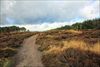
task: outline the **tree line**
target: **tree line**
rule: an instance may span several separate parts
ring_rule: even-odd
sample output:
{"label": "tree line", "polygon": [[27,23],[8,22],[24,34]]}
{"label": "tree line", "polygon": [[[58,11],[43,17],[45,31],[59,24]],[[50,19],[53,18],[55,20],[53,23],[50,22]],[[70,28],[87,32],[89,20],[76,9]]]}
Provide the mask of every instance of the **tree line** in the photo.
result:
{"label": "tree line", "polygon": [[77,23],[70,25],[66,25],[62,27],[58,28],[57,29],[57,30],[61,30],[68,29],[80,30],[93,29],[100,29],[100,18],[98,18],[96,19],[88,20],[84,21],[81,23]]}
{"label": "tree line", "polygon": [[10,26],[8,27],[0,27],[0,32],[13,32],[16,31],[14,32],[22,31],[26,31],[26,28],[24,27]]}

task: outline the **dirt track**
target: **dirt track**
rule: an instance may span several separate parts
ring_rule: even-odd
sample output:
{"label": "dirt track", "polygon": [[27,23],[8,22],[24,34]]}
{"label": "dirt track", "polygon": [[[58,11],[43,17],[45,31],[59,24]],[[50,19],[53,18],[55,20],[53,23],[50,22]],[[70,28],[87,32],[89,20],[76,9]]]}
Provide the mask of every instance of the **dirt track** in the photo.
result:
{"label": "dirt track", "polygon": [[36,46],[35,42],[37,35],[35,35],[29,38],[24,41],[21,48],[16,56],[17,56],[17,60],[16,58],[17,62],[16,67],[43,67],[41,60],[41,54],[37,49],[37,44]]}

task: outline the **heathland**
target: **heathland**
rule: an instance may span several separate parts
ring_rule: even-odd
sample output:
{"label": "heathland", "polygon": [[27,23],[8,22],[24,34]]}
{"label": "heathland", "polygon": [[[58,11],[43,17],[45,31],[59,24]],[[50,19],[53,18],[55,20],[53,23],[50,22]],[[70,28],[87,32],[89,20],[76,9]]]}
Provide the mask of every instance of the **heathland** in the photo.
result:
{"label": "heathland", "polygon": [[[100,67],[100,19],[95,19],[91,20],[87,20],[81,23],[76,23],[72,25],[66,25],[66,26],[51,30],[43,32],[34,32],[26,31],[26,29],[24,27],[20,28],[15,26],[7,27],[0,27],[0,67],[18,67],[23,66],[23,67],[27,66],[36,67],[36,65],[41,65],[38,67]],[[35,61],[36,59],[36,63]]]}

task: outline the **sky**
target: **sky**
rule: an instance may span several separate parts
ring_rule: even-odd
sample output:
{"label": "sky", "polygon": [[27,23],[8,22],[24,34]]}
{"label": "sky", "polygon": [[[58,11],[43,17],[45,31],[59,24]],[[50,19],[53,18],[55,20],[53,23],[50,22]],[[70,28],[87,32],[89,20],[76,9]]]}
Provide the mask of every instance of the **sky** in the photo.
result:
{"label": "sky", "polygon": [[24,27],[32,31],[43,31],[52,29],[63,26],[68,25],[70,25],[77,22],[81,22],[88,19],[100,18],[100,1],[98,0],[0,0],[0,26],[10,26],[15,25],[20,27]]}

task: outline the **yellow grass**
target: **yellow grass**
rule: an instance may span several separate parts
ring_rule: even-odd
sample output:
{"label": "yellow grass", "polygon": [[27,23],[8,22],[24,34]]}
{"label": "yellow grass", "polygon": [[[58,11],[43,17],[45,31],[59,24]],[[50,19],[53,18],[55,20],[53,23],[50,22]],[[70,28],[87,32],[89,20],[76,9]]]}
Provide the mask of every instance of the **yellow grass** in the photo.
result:
{"label": "yellow grass", "polygon": [[94,45],[94,46],[90,48],[90,51],[100,54],[100,42],[99,42],[95,44]]}
{"label": "yellow grass", "polygon": [[11,50],[16,51],[18,49],[7,47],[3,48],[0,48],[0,50]]}
{"label": "yellow grass", "polygon": [[76,48],[84,50],[82,49],[87,50],[89,49],[86,44],[85,42],[76,40],[70,40],[72,41],[67,42],[69,41],[63,41],[64,45],[63,49],[72,48]]}
{"label": "yellow grass", "polygon": [[60,47],[54,46],[50,46],[50,48],[47,52],[46,50],[45,53],[54,53],[54,54],[58,53],[62,51],[62,48]]}
{"label": "yellow grass", "polygon": [[70,42],[66,41],[62,42],[64,43],[63,49],[72,48],[76,48],[81,50],[94,52],[98,54],[100,54],[100,42],[95,43],[93,46],[88,46],[92,44],[88,44],[81,40],[71,40]]}
{"label": "yellow grass", "polygon": [[100,54],[100,42],[95,43],[93,46],[88,46],[92,44],[88,44],[81,40],[70,40],[72,41],[67,42],[69,41],[63,41],[64,46],[63,47],[55,46],[50,46],[50,48],[47,52],[46,50],[46,53],[59,53],[69,48],[73,48],[78,49],[85,51],[89,51],[93,52],[97,54]]}
{"label": "yellow grass", "polygon": [[75,33],[79,34],[83,32],[82,31],[72,30],[65,30],[68,32]]}

